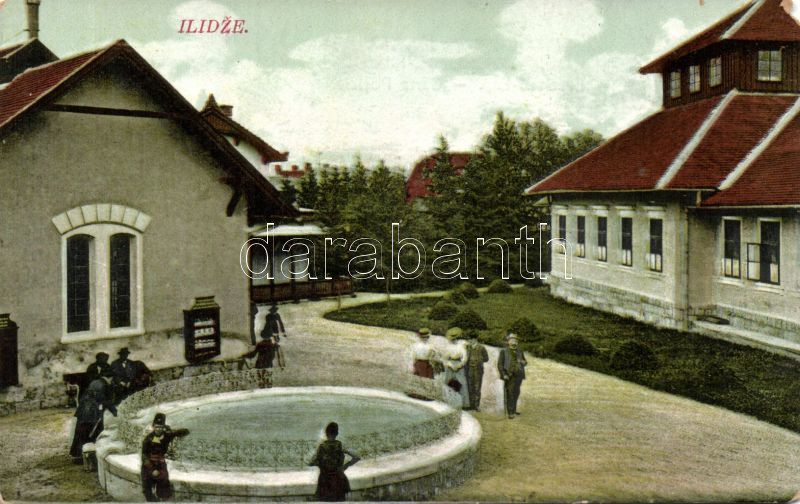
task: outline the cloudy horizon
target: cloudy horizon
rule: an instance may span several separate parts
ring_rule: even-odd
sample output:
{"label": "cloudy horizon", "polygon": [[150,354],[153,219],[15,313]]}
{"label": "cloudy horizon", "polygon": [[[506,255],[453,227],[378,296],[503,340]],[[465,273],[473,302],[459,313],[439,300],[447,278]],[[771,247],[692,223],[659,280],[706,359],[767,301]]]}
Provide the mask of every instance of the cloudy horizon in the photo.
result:
{"label": "cloudy horizon", "polygon": [[[524,0],[504,2],[350,1],[335,2],[307,1],[294,3],[212,0],[194,0],[170,3],[145,1],[111,3],[88,0],[43,0],[41,10],[41,40],[60,56],[95,48],[120,38],[126,39],[194,105],[200,107],[209,93],[234,107],[234,118],[279,149],[291,151],[291,159],[350,164],[357,153],[370,165],[383,158],[389,165],[407,167],[432,150],[440,133],[446,136],[453,150],[471,150],[489,130],[497,110],[519,120],[544,119],[562,133],[591,128],[609,137],[660,108],[659,76],[639,76],[637,68],[743,4],[737,0],[679,0],[665,3],[652,0]],[[245,19],[248,34],[234,35],[177,33],[182,19],[224,19]],[[0,12],[0,39],[4,45],[25,39],[17,32],[25,26],[23,0],[8,0]]]}

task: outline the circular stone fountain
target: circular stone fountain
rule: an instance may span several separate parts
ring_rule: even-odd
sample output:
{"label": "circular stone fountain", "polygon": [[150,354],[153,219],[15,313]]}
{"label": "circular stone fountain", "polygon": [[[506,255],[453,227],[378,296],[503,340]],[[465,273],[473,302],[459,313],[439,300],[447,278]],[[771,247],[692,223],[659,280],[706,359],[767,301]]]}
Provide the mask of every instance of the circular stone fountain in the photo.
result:
{"label": "circular stone fountain", "polygon": [[[167,414],[167,423],[174,428],[190,428],[190,435],[173,441],[168,461],[175,500],[255,501],[272,500],[306,500],[314,497],[318,469],[308,466],[328,422],[335,421],[340,425],[340,438],[345,448],[358,454],[363,460],[346,471],[352,488],[348,500],[371,499],[413,500],[430,498],[443,488],[459,484],[470,476],[481,433],[479,425],[473,417],[447,404],[457,401],[430,380],[404,376],[396,378],[394,390],[349,386],[315,385],[249,389],[256,381],[251,370],[209,378],[199,377],[159,385],[129,398],[121,407],[119,420],[111,422],[97,443],[99,480],[108,493],[117,500],[142,500],[139,447],[156,410]],[[409,397],[409,393],[435,400],[422,400]],[[190,390],[199,391],[202,395],[185,397]],[[204,380],[192,388],[191,380]]]}

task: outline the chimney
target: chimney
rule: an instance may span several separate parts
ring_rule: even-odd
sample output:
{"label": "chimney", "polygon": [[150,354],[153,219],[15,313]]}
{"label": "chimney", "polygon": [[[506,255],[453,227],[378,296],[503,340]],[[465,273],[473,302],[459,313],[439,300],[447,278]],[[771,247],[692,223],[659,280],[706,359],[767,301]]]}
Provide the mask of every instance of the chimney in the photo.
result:
{"label": "chimney", "polygon": [[27,12],[27,24],[28,38],[31,39],[38,38],[39,30],[39,10],[40,0],[26,0]]}
{"label": "chimney", "polygon": [[233,112],[233,106],[231,105],[221,105],[219,106],[224,115],[230,118],[232,118]]}

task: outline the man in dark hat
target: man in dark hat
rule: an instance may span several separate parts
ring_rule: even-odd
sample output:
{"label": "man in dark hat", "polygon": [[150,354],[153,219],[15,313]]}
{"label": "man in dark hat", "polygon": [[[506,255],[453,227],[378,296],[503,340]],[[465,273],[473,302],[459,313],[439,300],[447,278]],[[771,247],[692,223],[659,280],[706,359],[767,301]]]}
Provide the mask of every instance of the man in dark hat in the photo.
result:
{"label": "man in dark hat", "polygon": [[527,363],[522,350],[518,348],[518,340],[517,336],[513,334],[509,334],[506,339],[508,346],[500,351],[497,364],[499,374],[504,383],[504,399],[507,418],[512,419],[520,414],[517,411],[517,404],[520,393],[522,381],[525,379],[525,367]]}
{"label": "man in dark hat", "polygon": [[111,365],[111,369],[114,377],[113,388],[115,404],[118,404],[131,393],[131,384],[135,376],[135,370],[128,358],[130,351],[126,346],[118,351],[119,356]]}
{"label": "man in dark hat", "polygon": [[286,337],[285,328],[279,313],[277,304],[272,304],[265,318],[265,325],[262,331],[261,335],[263,339],[274,338],[277,344],[278,342],[279,344],[281,336]]}
{"label": "man in dark hat", "polygon": [[103,429],[103,416],[106,409],[116,416],[117,412],[112,400],[110,392],[111,374],[107,371],[90,383],[85,394],[81,396],[75,413],[76,425],[70,452],[74,462],[78,464],[82,462],[82,451],[83,445],[89,442],[94,442]]}
{"label": "man in dark hat", "polygon": [[108,362],[109,358],[109,354],[102,352],[96,353],[96,361],[88,366],[86,371],[87,377],[87,382],[90,383],[101,376],[102,374],[111,372],[111,367]]}
{"label": "man in dark hat", "polygon": [[188,429],[177,429],[173,430],[165,423],[166,417],[164,413],[156,413],[152,425],[152,431],[145,436],[142,446],[142,456],[141,477],[144,495],[147,501],[164,501],[169,499],[172,493],[169,478],[167,464],[165,456],[172,440],[177,437],[182,437],[190,433]]}
{"label": "man in dark hat", "polygon": [[469,402],[469,409],[479,411],[481,396],[481,392],[484,369],[484,365],[489,359],[487,350],[483,345],[479,344],[477,339],[478,335],[476,330],[472,329],[467,331],[469,340],[466,346],[467,356],[467,363],[465,367],[468,390]]}

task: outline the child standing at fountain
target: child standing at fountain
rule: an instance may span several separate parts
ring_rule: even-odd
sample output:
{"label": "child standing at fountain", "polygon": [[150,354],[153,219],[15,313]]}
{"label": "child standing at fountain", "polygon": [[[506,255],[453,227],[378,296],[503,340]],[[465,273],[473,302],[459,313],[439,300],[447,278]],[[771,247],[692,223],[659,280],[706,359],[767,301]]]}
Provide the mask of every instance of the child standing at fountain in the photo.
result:
{"label": "child standing at fountain", "polygon": [[[344,501],[350,489],[349,481],[345,474],[345,470],[360,460],[358,456],[344,449],[341,442],[335,439],[338,435],[338,423],[332,422],[327,425],[325,432],[327,438],[318,446],[316,454],[308,465],[319,466],[319,474],[315,496],[318,501]],[[350,456],[350,462],[344,463],[345,455]]]}
{"label": "child standing at fountain", "polygon": [[152,425],[153,431],[146,435],[142,445],[142,458],[141,477],[144,495],[147,501],[165,501],[171,497],[171,489],[165,456],[172,440],[177,437],[181,437],[189,434],[189,429],[177,429],[173,430],[165,423],[166,417],[163,413],[156,413]]}

